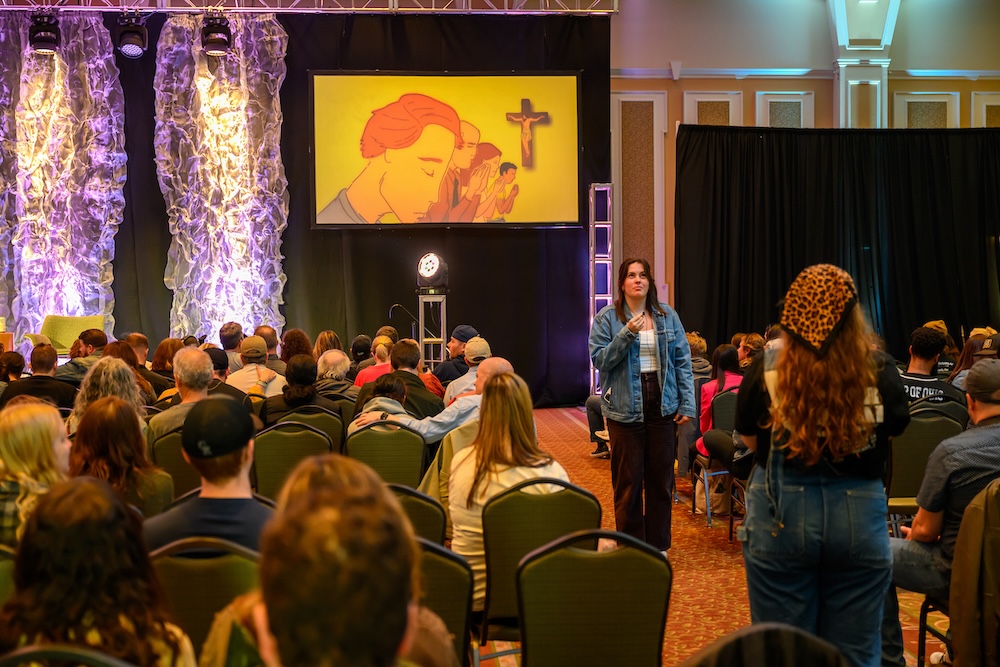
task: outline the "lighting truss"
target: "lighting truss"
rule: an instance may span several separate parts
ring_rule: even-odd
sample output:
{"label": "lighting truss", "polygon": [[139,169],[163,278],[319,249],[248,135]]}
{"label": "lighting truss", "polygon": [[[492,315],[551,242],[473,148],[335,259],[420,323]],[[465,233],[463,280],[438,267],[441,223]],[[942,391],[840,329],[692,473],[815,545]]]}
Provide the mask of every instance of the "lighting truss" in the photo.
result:
{"label": "lighting truss", "polygon": [[72,5],[64,0],[53,2],[38,2],[31,0],[0,0],[0,10],[16,10],[33,11],[48,9],[64,12],[73,11],[131,11],[172,13],[195,12],[283,13],[428,14],[530,15],[608,15],[618,13],[619,0],[220,0],[100,0],[72,0]]}

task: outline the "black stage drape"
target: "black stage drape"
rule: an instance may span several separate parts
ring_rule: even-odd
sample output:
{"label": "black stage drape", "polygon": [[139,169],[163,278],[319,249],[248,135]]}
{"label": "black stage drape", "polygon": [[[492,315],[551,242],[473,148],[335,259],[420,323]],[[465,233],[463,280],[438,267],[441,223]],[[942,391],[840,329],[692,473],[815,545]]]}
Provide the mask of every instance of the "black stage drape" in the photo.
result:
{"label": "black stage drape", "polygon": [[960,329],[1000,323],[1000,289],[996,275],[1000,222],[1000,130],[807,130],[682,126],[678,132],[675,222],[677,245],[677,308],[686,328],[704,333],[711,349],[738,331],[761,331],[779,315],[776,305],[799,270],[822,261],[837,264],[854,275],[862,302],[876,331],[885,338],[891,353],[905,360],[911,331],[928,320],[944,319],[959,345]]}
{"label": "black stage drape", "polygon": [[[588,275],[587,184],[610,181],[610,23],[608,17],[547,17],[286,15],[279,18],[289,35],[286,79],[281,90],[283,119],[282,156],[289,185],[290,209],[282,249],[287,280],[284,297],[287,327],[301,327],[312,335],[330,327],[347,343],[358,333],[372,334],[381,324],[393,324],[405,337],[411,333],[410,319],[397,309],[389,320],[388,307],[398,302],[416,314],[415,275],[417,259],[428,250],[440,253],[449,264],[451,284],[447,307],[449,329],[460,323],[474,324],[490,342],[495,355],[508,357],[529,384],[537,406],[579,403],[588,392]],[[564,229],[423,229],[413,226],[345,231],[311,230],[309,70],[384,70],[426,72],[580,71],[580,227]],[[153,163],[153,48],[138,61],[119,60],[125,92],[129,163],[125,220],[119,232],[115,265],[116,333],[140,328],[156,341],[167,334],[171,294],[162,284],[170,236]],[[148,24],[153,45],[164,19],[156,17]]]}

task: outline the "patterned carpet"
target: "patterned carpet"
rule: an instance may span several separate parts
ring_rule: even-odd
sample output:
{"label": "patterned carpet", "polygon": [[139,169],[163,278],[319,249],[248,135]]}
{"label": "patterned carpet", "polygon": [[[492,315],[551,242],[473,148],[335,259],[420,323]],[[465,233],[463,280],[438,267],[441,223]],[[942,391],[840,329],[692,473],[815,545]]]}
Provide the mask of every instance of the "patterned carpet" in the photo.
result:
{"label": "patterned carpet", "polygon": [[[691,487],[688,479],[678,479],[680,502],[674,506],[672,526],[672,547],[669,554],[674,576],[663,650],[663,665],[675,665],[718,638],[750,623],[750,618],[742,554],[739,542],[728,542],[728,521],[724,518],[714,522],[710,529],[703,514],[691,515]],[[594,493],[603,506],[603,528],[614,529],[614,524],[609,461],[594,459],[589,456],[591,450],[585,412],[578,408],[535,410],[535,416],[541,446],[555,457],[566,470],[572,482]],[[901,591],[900,605],[908,665],[915,665],[918,614],[922,596]],[[515,656],[481,663],[491,667],[511,667],[520,663]],[[932,638],[928,644],[928,653],[941,649]],[[936,625],[947,627],[943,617]]]}

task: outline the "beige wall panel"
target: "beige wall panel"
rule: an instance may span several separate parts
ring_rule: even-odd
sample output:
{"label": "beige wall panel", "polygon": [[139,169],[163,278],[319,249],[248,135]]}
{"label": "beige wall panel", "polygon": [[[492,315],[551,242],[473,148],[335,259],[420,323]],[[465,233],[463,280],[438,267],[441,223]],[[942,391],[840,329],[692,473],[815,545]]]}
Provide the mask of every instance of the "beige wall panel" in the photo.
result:
{"label": "beige wall panel", "polygon": [[653,256],[654,248],[654,152],[652,141],[655,136],[654,119],[654,106],[652,102],[635,101],[621,104],[622,145],[622,181],[621,185],[622,235],[622,257],[643,257],[649,260],[655,275],[655,265],[664,260]]}

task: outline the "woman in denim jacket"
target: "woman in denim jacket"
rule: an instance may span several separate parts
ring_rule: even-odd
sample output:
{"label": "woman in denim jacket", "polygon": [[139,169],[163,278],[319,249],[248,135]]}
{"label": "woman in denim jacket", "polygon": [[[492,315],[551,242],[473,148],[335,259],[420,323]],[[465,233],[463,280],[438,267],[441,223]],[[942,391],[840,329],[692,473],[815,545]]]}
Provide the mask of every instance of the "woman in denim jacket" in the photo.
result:
{"label": "woman in denim jacket", "polygon": [[695,417],[696,412],[690,352],[684,329],[675,311],[658,301],[655,285],[651,283],[649,263],[643,259],[626,259],[619,268],[617,297],[614,304],[601,310],[594,319],[589,340],[590,355],[600,375],[603,414],[607,418],[611,449],[611,468],[617,530],[644,540],[656,548],[665,551],[670,547],[672,498],[676,436],[675,427]]}

